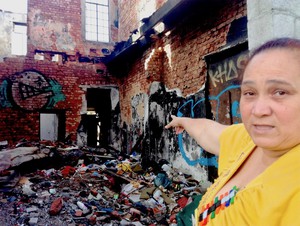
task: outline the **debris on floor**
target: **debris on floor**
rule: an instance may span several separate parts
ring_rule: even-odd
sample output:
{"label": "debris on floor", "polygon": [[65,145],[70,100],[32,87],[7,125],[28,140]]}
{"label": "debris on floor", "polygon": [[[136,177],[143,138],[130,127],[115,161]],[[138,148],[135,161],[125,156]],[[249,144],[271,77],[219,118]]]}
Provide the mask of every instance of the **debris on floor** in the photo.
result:
{"label": "debris on floor", "polygon": [[12,148],[3,147],[0,151],[0,225],[11,226],[24,225],[39,226],[54,226],[119,225],[176,225],[176,215],[197,196],[202,195],[203,191],[199,182],[187,175],[172,167],[170,163],[165,160],[153,161],[143,159],[139,153],[123,154],[111,148],[79,148],[73,145],[66,145],[61,143],[41,142],[35,144],[25,141]]}

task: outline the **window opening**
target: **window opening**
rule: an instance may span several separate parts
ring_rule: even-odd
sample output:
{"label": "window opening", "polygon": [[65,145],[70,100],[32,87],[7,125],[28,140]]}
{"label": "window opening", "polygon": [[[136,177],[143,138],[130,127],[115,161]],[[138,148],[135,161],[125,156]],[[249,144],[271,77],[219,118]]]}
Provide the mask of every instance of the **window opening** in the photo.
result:
{"label": "window opening", "polygon": [[109,42],[109,12],[108,14],[109,9],[108,0],[86,0],[85,3],[85,36],[87,40],[94,41],[105,42]]}
{"label": "window opening", "polygon": [[27,4],[27,0],[0,0],[0,9],[3,9],[1,10],[17,13],[23,13],[27,14],[27,8],[28,8]]}
{"label": "window opening", "polygon": [[13,55],[23,55],[23,56],[27,54],[27,25],[23,23],[14,23],[13,26],[12,38],[11,51]]}

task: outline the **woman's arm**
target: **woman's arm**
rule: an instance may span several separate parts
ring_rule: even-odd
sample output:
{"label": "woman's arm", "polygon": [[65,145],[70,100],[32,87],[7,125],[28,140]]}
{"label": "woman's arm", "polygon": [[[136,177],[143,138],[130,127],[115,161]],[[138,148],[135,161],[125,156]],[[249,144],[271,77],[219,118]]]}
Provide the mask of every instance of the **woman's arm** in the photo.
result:
{"label": "woman's arm", "polygon": [[223,125],[215,121],[209,119],[201,118],[175,117],[177,116],[172,115],[172,121],[164,127],[167,129],[174,127],[176,134],[180,134],[185,130],[190,136],[194,138],[199,145],[205,150],[212,154],[219,155],[219,150],[220,146],[219,141],[219,137],[224,129],[228,126],[227,125]]}

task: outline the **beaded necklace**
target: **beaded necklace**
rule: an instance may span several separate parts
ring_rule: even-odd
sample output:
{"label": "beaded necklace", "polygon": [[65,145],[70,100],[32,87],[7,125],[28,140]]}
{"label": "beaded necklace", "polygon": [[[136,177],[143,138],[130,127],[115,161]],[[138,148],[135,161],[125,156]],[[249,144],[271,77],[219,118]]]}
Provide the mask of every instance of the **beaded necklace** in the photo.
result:
{"label": "beaded necklace", "polygon": [[216,215],[217,214],[222,210],[231,205],[234,203],[234,199],[238,190],[238,189],[235,185],[230,191],[225,193],[225,194],[220,195],[220,199],[219,197],[215,197],[214,201],[211,202],[206,205],[202,206],[200,215],[199,216],[199,226],[203,226],[207,224],[209,220],[209,218],[212,219],[214,219]]}

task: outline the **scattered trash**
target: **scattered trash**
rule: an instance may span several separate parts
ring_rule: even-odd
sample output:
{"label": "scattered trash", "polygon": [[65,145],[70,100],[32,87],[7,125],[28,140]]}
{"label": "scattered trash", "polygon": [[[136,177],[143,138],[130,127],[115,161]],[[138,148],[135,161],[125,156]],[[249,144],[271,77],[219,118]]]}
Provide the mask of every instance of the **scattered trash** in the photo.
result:
{"label": "scattered trash", "polygon": [[[201,195],[201,184],[189,176],[172,167],[166,160],[155,161],[150,164],[144,161],[139,153],[135,152],[130,155],[123,154],[111,149],[85,147],[80,149],[75,146],[70,146],[60,143],[51,143],[44,141],[37,144],[33,144],[25,140],[21,140],[16,147],[0,151],[1,160],[0,165],[0,225],[67,225],[71,226],[82,225],[170,225],[175,226],[182,209],[193,201],[193,197]],[[5,142],[0,145],[7,146]],[[16,157],[11,160],[11,156]]]}

